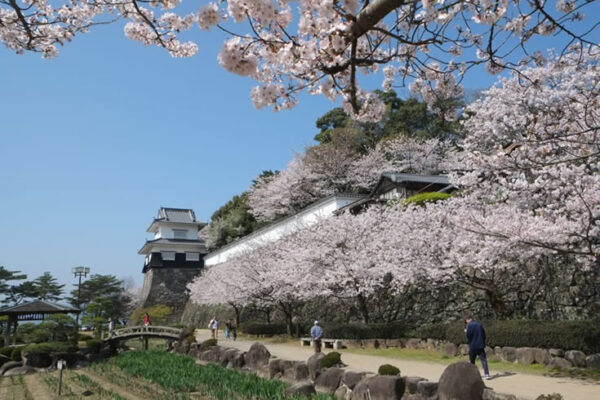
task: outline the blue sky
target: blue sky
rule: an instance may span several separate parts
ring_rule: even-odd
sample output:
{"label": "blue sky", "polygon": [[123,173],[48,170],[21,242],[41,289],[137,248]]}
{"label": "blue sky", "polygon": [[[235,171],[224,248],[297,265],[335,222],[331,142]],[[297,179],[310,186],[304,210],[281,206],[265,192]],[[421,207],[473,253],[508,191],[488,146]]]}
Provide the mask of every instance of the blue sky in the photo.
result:
{"label": "blue sky", "polygon": [[[124,37],[121,24],[97,27],[60,50],[59,58],[47,61],[36,54],[17,55],[6,49],[0,49],[1,112],[3,123],[0,132],[0,266],[25,272],[33,279],[48,270],[63,283],[76,282],[70,273],[72,266],[88,265],[93,273],[110,274],[142,282],[142,257],[136,254],[147,237],[145,231],[160,206],[193,208],[198,218],[208,220],[211,214],[234,195],[243,191],[263,169],[283,169],[293,153],[311,144],[316,131],[314,120],[336,105],[320,97],[302,96],[299,105],[291,111],[278,113],[253,108],[248,97],[253,81],[230,74],[218,66],[216,56],[224,38],[220,32],[196,32],[201,54],[189,59],[173,59],[162,49],[145,47]],[[495,78],[483,73],[474,75],[468,86],[474,88],[488,87]]]}

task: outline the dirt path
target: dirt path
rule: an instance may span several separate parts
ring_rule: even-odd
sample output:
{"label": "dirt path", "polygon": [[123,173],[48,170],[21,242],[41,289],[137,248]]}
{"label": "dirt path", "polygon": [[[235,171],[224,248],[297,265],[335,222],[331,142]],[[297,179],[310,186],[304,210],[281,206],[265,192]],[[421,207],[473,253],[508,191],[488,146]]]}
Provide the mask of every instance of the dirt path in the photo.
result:
{"label": "dirt path", "polygon": [[101,386],[105,389],[110,391],[123,397],[129,400],[145,400],[135,395],[118,385],[112,383],[105,379],[101,376],[94,373],[88,370],[81,369],[76,371],[77,374],[81,374],[86,375],[90,378],[95,381]]}
{"label": "dirt path", "polygon": [[48,388],[46,384],[41,381],[38,374],[24,375],[24,381],[30,394],[33,399],[38,400],[52,400],[56,397],[50,393]]}
{"label": "dirt path", "polygon": [[[491,370],[492,379],[485,382],[487,386],[493,388],[496,392],[513,394],[522,399],[533,400],[541,394],[560,393],[567,400],[600,400],[600,383],[596,383],[568,378],[558,378],[518,373],[510,374],[493,370],[493,364]],[[423,377],[437,382],[447,365],[426,362],[376,356],[349,353],[343,352],[342,359],[349,369],[360,371],[376,372],[380,365],[387,363],[397,366],[401,370],[402,375]],[[271,354],[279,358],[291,360],[307,360],[312,353],[312,348],[289,344],[277,344],[265,343]],[[230,341],[220,340],[218,345],[233,347],[246,352],[254,341],[239,340],[234,342]],[[199,340],[206,340],[209,336],[208,331],[199,330],[197,334]]]}

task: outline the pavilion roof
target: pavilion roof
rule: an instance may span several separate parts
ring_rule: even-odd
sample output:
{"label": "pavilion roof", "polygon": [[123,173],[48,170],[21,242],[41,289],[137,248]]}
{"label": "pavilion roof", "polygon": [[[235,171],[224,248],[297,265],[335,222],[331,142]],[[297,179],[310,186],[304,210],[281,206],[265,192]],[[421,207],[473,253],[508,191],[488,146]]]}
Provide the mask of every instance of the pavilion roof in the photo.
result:
{"label": "pavilion roof", "polygon": [[41,300],[35,300],[33,301],[0,309],[0,316],[5,315],[17,315],[40,314],[71,313],[75,313],[81,311],[77,308]]}

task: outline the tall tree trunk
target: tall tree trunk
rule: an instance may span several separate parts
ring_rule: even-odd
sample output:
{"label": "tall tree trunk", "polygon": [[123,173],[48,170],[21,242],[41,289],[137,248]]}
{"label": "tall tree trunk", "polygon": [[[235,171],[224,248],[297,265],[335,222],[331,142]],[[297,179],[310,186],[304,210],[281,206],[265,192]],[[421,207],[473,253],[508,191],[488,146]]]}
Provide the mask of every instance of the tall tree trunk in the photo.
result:
{"label": "tall tree trunk", "polygon": [[358,294],[357,297],[358,306],[363,318],[363,322],[367,324],[370,321],[366,298],[361,294]]}

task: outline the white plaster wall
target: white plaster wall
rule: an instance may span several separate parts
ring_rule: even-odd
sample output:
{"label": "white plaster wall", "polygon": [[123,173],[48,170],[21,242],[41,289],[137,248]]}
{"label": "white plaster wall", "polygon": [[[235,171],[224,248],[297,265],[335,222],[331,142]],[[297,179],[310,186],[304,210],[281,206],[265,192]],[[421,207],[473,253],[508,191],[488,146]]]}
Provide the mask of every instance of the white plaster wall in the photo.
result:
{"label": "white plaster wall", "polygon": [[204,260],[205,266],[217,265],[226,261],[230,258],[243,252],[255,249],[272,242],[276,241],[301,229],[315,224],[321,220],[330,217],[337,210],[357,200],[356,198],[332,197],[330,200],[321,204],[316,208],[301,212],[291,218],[278,223],[274,223],[270,229],[268,228],[256,235],[251,234],[247,239],[243,238],[235,245],[205,256]]}

